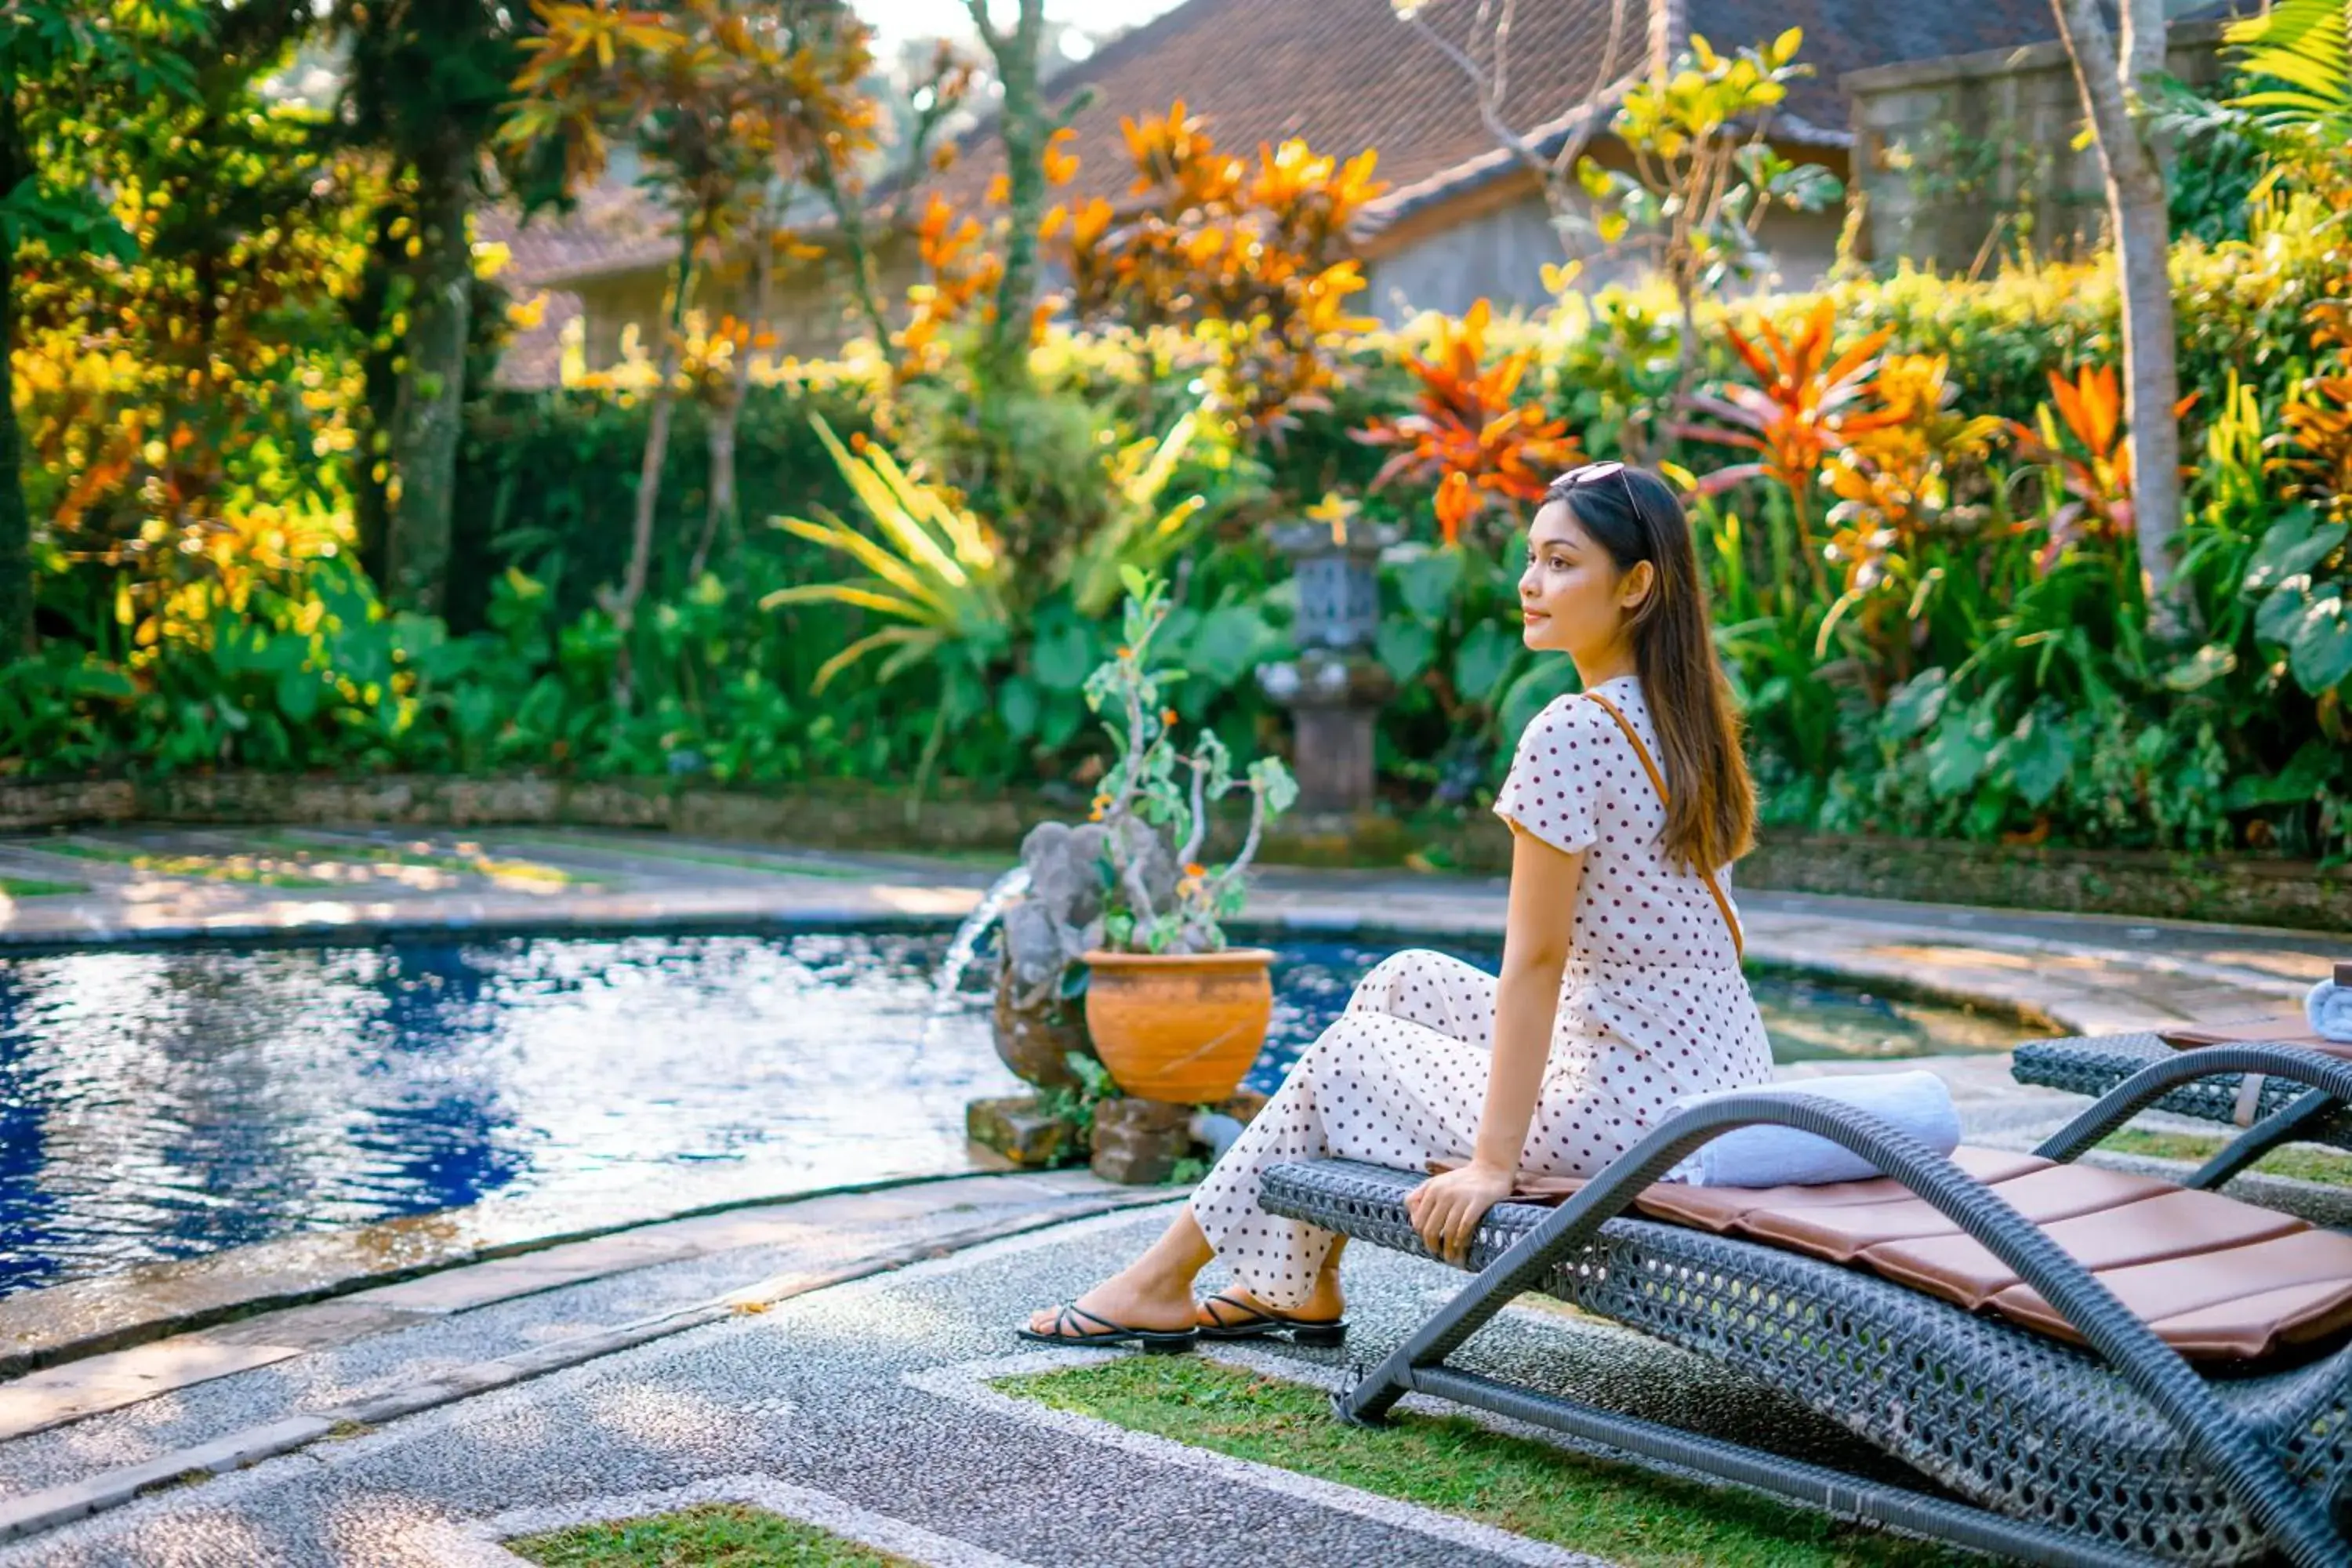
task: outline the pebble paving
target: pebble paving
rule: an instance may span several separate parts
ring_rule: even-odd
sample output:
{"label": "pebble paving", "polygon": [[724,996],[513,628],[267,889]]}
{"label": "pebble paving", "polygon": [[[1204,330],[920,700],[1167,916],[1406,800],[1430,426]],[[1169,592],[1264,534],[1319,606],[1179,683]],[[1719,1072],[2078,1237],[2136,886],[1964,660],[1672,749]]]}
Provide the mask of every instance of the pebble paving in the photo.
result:
{"label": "pebble paving", "polygon": [[[1024,1414],[982,1409],[908,1382],[994,1358],[1034,1366],[1009,1328],[1032,1306],[1080,1289],[1164,1224],[1165,1210],[1074,1224],[862,1284],[844,1286],[266,1463],[226,1479],[152,1497],[0,1552],[5,1568],[446,1563],[453,1531],[524,1507],[594,1509],[598,1500],[745,1476],[765,1477],[1012,1560],[1033,1564],[1481,1563],[1568,1559],[1485,1551],[1402,1520],[1383,1520],[1106,1444]],[[1507,1368],[1535,1382],[1823,1460],[1884,1468],[1842,1434],[1773,1393],[1614,1328],[1515,1309],[1465,1352],[1464,1364]],[[1266,1346],[1311,1378],[1383,1353],[1459,1279],[1447,1269],[1390,1255],[1350,1259],[1355,1338],[1341,1352]],[[575,1304],[534,1298],[440,1326],[448,1354],[476,1353],[530,1315],[551,1321]],[[362,1383],[394,1347],[375,1345],[316,1370],[320,1382]],[[214,1416],[258,1415],[270,1395],[210,1384]],[[718,1284],[719,1260],[699,1261],[706,1277],[680,1291]]]}

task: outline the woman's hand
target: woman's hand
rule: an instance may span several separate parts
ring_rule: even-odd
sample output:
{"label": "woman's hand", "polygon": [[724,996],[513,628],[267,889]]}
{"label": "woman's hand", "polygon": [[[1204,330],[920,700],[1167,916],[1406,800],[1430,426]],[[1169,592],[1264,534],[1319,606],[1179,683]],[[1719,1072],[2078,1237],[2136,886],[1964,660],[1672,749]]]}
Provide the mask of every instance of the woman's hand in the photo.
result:
{"label": "woman's hand", "polygon": [[1432,1252],[1458,1266],[1464,1262],[1479,1221],[1494,1205],[1508,1197],[1515,1184],[1515,1173],[1475,1161],[1460,1168],[1431,1178],[1407,1194],[1404,1205],[1416,1231]]}

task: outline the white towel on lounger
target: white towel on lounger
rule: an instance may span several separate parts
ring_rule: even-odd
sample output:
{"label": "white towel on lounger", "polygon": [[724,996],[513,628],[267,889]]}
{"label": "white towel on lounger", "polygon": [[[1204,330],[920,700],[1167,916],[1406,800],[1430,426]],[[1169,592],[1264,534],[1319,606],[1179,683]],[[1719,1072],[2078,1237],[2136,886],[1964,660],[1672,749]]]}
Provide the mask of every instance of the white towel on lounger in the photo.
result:
{"label": "white towel on lounger", "polygon": [[2315,984],[2306,997],[2305,1013],[2313,1032],[2332,1042],[2352,1044],[2352,988],[2330,980],[2323,980]]}
{"label": "white towel on lounger", "polygon": [[[1825,1138],[1781,1125],[1751,1125],[1718,1136],[1676,1165],[1665,1179],[1712,1187],[1767,1187],[1786,1184],[1817,1184],[1869,1178],[1882,1173],[1870,1161]],[[1959,1144],[1959,1121],[1948,1086],[1932,1071],[1913,1070],[1891,1073],[1823,1076],[1754,1089],[1712,1091],[1682,1099],[1676,1109],[1685,1110],[1734,1094],[1801,1095],[1833,1100],[1869,1113],[1920,1140],[1939,1153],[1948,1155]]]}

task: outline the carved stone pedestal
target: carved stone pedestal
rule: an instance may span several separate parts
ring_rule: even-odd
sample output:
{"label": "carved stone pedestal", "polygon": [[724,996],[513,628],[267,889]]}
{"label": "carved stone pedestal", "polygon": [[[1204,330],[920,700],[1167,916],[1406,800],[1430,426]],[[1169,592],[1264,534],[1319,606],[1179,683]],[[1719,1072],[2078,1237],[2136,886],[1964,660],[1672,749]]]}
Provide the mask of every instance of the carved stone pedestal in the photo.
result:
{"label": "carved stone pedestal", "polygon": [[967,1137],[1024,1169],[1046,1169],[1071,1163],[1079,1149],[1078,1127],[1071,1121],[1043,1112],[1034,1095],[973,1100],[967,1105]]}
{"label": "carved stone pedestal", "polygon": [[1297,658],[1261,667],[1258,680],[1268,697],[1292,710],[1295,727],[1294,768],[1300,788],[1300,805],[1308,812],[1360,814],[1374,800],[1374,728],[1378,712],[1393,693],[1393,682],[1373,652],[1380,623],[1377,568],[1381,551],[1400,536],[1394,525],[1345,527],[1302,521],[1274,526],[1269,535],[1276,550],[1292,560],[1298,609],[1293,634]]}
{"label": "carved stone pedestal", "polygon": [[[1119,1184],[1157,1185],[1171,1179],[1178,1163],[1197,1151],[1189,1128],[1197,1107],[1131,1098],[1102,1100],[1096,1108],[1091,1168],[1097,1176]],[[1246,1123],[1262,1109],[1267,1097],[1244,1089],[1227,1101],[1211,1108]]]}

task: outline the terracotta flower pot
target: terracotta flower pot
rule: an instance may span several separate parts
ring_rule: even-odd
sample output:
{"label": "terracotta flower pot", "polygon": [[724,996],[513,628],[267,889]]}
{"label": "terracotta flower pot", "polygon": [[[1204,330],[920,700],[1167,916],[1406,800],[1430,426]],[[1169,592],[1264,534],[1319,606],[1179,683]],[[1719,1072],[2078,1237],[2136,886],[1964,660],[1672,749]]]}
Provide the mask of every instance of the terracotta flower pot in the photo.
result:
{"label": "terracotta flower pot", "polygon": [[1216,1103],[1231,1098],[1263,1047],[1272,1012],[1271,950],[1248,948],[1199,954],[1139,954],[1096,951],[1085,955],[1091,973],[1086,1001],[1087,1022],[1097,1053],[1123,1091],[1138,1098],[1185,1104]]}

